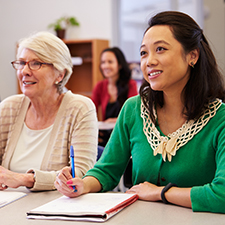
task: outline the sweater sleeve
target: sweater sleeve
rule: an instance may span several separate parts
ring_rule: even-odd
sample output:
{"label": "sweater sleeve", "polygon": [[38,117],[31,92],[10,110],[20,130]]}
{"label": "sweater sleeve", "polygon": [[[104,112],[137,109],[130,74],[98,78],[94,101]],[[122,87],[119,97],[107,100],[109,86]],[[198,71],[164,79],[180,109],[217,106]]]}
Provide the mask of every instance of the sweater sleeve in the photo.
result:
{"label": "sweater sleeve", "polygon": [[49,171],[51,172],[45,171],[43,171],[35,169],[30,169],[26,172],[29,173],[34,173],[35,180],[34,184],[32,188],[27,188],[31,191],[49,190],[55,190],[54,182],[58,173],[59,172],[53,171]]}
{"label": "sweater sleeve", "polygon": [[95,113],[94,105],[93,108],[84,113],[80,113],[79,118],[76,119],[79,121],[77,121],[73,131],[71,139],[71,143],[74,147],[75,163],[75,170],[76,176],[81,177],[83,177],[87,171],[93,167],[96,162],[97,154],[98,129],[96,111]]}
{"label": "sweater sleeve", "polygon": [[128,98],[138,95],[137,85],[136,81],[131,79],[129,83],[129,87]]}
{"label": "sweater sleeve", "polygon": [[91,98],[95,105],[97,111],[98,108],[101,104],[101,98],[102,92],[101,94],[102,88],[102,84],[103,84],[101,81],[97,83],[92,92]]}
{"label": "sweater sleeve", "polygon": [[92,94],[91,98],[95,105],[97,113],[99,113],[101,114],[98,114],[99,120],[105,120],[106,108],[110,97],[108,92],[107,89],[108,80],[106,79],[103,80],[98,82],[94,88],[92,92]]}
{"label": "sweater sleeve", "polygon": [[64,167],[70,165],[70,160],[69,156],[70,146],[73,145],[75,158],[74,159],[76,176],[83,177],[87,171],[93,167],[96,161],[97,155],[97,137],[98,133],[96,111],[93,103],[90,99],[83,96],[70,94],[72,97],[65,101],[62,106],[54,126],[55,128],[52,134],[53,139],[49,147],[52,149],[45,160],[46,162],[46,167],[39,170],[35,169],[29,169],[28,172],[35,172],[35,181],[34,186],[30,189],[31,191],[48,190],[55,190],[54,183],[55,179],[59,171]]}
{"label": "sweater sleeve", "polygon": [[225,157],[225,121],[223,120],[224,121],[219,121],[218,125],[213,132],[214,132],[213,139],[213,143],[215,151],[215,156],[216,166],[217,166],[214,178],[211,183],[206,184],[202,186],[194,186],[191,190],[191,196],[192,208],[194,212],[201,211],[221,213],[225,213]]}

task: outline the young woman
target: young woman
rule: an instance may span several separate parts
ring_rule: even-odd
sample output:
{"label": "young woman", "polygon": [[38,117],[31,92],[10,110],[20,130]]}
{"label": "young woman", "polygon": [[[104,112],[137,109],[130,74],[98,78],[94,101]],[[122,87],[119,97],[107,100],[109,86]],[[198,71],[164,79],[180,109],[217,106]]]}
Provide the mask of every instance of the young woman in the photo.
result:
{"label": "young woman", "polygon": [[[153,201],[161,201],[191,208],[195,211],[203,211],[225,213],[225,127],[225,104],[223,103],[225,92],[222,76],[218,70],[216,61],[203,32],[193,19],[184,13],[170,11],[159,13],[149,21],[149,27],[144,34],[140,49],[141,61],[141,67],[145,80],[140,90],[140,96],[133,97],[127,101],[122,109],[113,132],[100,160],[96,163],[93,169],[89,170],[83,179],[77,178],[71,180],[70,168],[64,168],[56,180],[56,187],[62,193],[72,198],[88,192],[108,191],[117,185],[130,157],[132,156],[132,179],[134,186],[129,189],[127,193],[137,193],[140,200]],[[77,193],[73,192],[71,185],[76,185]]]}
{"label": "young woman", "polygon": [[[97,84],[93,90],[92,95],[92,99],[95,105],[98,112],[99,107],[102,107],[100,112],[102,117],[101,119],[105,122],[115,123],[117,119],[119,113],[125,101],[129,98],[138,94],[137,89],[136,81],[131,79],[131,72],[129,68],[128,64],[122,51],[116,47],[108,48],[103,50],[100,57],[101,58],[100,69],[102,74],[105,79],[101,81]],[[101,130],[99,133],[99,145],[105,146],[110,136],[112,130]]]}

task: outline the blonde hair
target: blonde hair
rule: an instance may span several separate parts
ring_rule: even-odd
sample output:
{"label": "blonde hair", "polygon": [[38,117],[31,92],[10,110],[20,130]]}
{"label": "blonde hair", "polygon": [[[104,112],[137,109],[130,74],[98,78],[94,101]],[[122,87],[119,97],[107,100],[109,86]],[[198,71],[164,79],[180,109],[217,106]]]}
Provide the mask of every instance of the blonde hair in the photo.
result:
{"label": "blonde hair", "polygon": [[43,31],[44,32],[39,32],[28,37],[29,38],[22,39],[19,43],[19,45],[17,55],[17,59],[18,59],[22,51],[22,50],[26,48],[31,50],[44,62],[53,64],[54,67],[60,72],[64,72],[64,70],[66,71],[64,76],[62,80],[57,85],[57,92],[62,93],[65,85],[68,81],[72,73],[72,69],[73,65],[71,59],[71,55],[69,50],[65,43],[60,39],[53,34],[52,33]]}

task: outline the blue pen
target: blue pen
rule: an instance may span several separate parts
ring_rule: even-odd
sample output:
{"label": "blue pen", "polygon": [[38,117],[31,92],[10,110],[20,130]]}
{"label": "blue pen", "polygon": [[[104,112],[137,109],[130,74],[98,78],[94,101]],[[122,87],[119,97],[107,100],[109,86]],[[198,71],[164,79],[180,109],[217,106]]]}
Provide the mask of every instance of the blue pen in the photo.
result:
{"label": "blue pen", "polygon": [[[74,164],[75,166],[74,161],[74,150],[72,144],[70,147],[70,153],[71,163],[72,177],[75,178],[75,169]],[[74,192],[77,192],[76,186],[73,186]]]}

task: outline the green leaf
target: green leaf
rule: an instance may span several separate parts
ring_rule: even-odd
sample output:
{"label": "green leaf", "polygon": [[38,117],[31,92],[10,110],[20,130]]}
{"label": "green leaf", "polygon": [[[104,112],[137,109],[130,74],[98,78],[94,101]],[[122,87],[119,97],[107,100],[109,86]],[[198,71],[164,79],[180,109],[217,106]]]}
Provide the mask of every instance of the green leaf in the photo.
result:
{"label": "green leaf", "polygon": [[56,31],[59,30],[67,28],[64,26],[70,26],[68,25],[74,26],[78,26],[80,25],[78,21],[77,21],[75,17],[62,17],[58,19],[54,22],[56,23],[52,23],[48,25],[48,28],[52,28]]}

